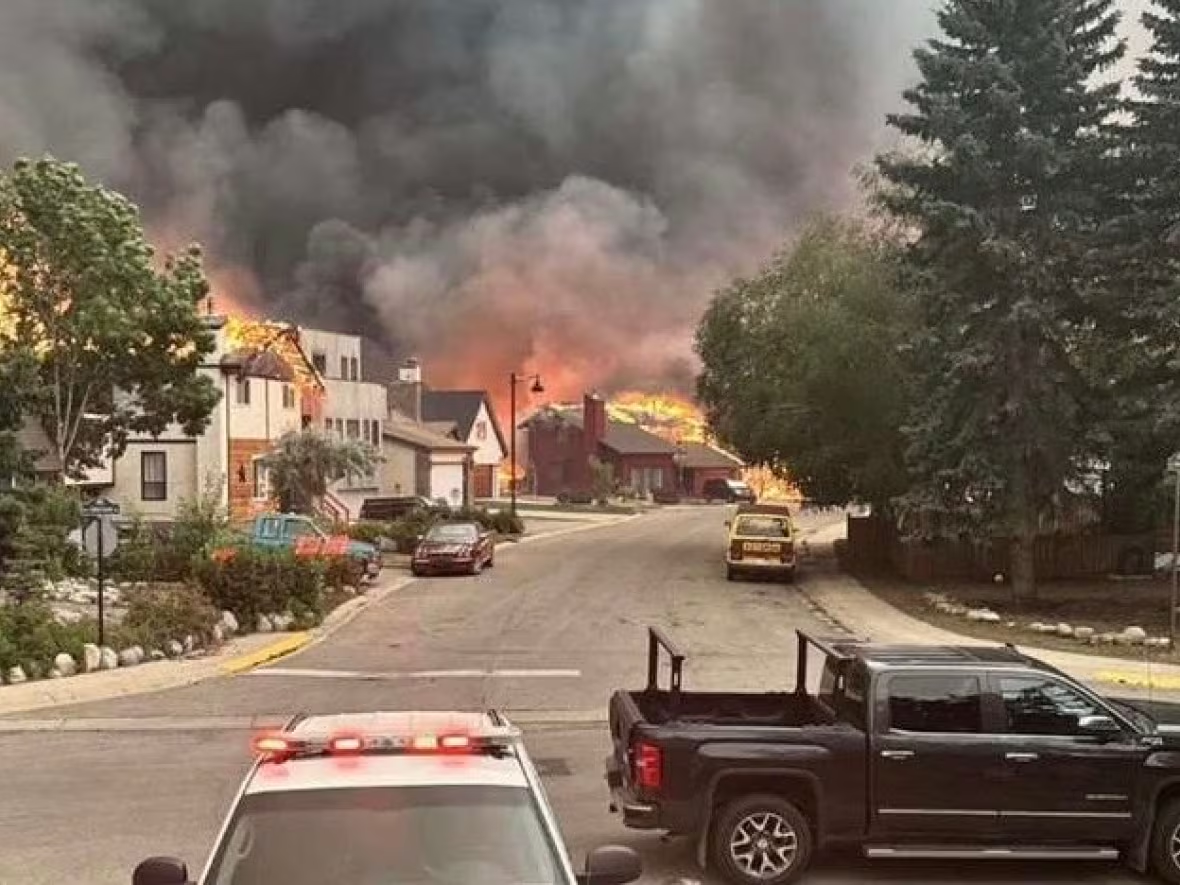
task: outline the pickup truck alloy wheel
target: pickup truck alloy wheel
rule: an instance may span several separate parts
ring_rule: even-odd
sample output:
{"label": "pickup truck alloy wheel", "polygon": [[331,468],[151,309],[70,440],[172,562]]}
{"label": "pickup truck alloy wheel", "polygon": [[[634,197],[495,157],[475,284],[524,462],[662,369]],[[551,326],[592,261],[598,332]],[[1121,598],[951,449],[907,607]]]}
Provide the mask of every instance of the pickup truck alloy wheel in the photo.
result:
{"label": "pickup truck alloy wheel", "polygon": [[806,819],[791,802],[776,796],[757,795],[737,799],[722,810],[712,834],[712,859],[715,867],[732,882],[765,885],[782,885],[796,878],[808,866],[811,850],[811,833]]}

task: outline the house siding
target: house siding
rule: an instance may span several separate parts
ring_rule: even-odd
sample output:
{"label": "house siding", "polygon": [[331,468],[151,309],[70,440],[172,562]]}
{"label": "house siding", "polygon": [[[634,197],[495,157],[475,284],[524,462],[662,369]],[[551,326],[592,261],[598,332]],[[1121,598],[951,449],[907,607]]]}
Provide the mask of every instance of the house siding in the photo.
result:
{"label": "house siding", "polygon": [[[500,468],[508,454],[502,447],[489,411],[485,402],[480,408],[472,427],[468,444],[476,447],[473,456],[474,464],[478,467],[490,468],[490,487],[485,491],[481,488],[481,492],[491,497],[498,497],[500,493]],[[483,438],[479,436],[483,427]]]}
{"label": "house siding", "polygon": [[[127,516],[138,515],[150,521],[166,521],[174,518],[182,501],[193,498],[197,487],[197,453],[195,444],[188,440],[132,441],[115,466],[111,497],[123,504]],[[144,500],[142,494],[142,456],[146,451],[163,453],[166,460],[166,496],[164,500]]]}

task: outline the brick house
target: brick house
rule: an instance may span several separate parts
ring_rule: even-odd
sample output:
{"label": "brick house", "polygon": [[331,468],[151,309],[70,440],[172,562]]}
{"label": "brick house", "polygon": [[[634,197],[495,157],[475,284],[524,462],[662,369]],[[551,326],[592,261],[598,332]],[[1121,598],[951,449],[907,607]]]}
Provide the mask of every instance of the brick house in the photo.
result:
{"label": "brick house", "polygon": [[554,407],[543,409],[520,426],[527,432],[528,471],[531,489],[538,495],[556,495],[562,492],[587,491],[592,487],[591,457],[595,456],[612,466],[616,481],[643,494],[676,488],[678,447],[636,425],[607,419],[605,400],[593,394],[586,394],[581,409]]}
{"label": "brick house", "polygon": [[742,471],[745,465],[740,458],[708,444],[699,442],[687,442],[682,445],[680,463],[680,492],[690,497],[702,497],[704,484],[711,479],[741,479]]}

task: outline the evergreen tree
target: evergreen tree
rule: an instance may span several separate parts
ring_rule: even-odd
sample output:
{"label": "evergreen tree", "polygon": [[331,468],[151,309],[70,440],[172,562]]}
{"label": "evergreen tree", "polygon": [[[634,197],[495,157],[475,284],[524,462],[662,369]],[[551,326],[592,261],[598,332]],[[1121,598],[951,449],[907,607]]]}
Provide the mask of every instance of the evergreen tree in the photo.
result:
{"label": "evergreen tree", "polygon": [[943,36],[914,52],[922,80],[903,95],[913,111],[888,117],[890,125],[922,143],[921,153],[880,157],[878,166],[887,183],[884,205],[914,227],[915,239],[907,258],[920,280],[918,325],[909,349],[921,389],[909,426],[908,460],[917,483],[901,503],[913,530],[1011,539],[1013,589],[1017,597],[1035,590],[1034,543],[1037,533],[1061,511],[1070,481],[1088,473],[1104,443],[1095,434],[1103,387],[1088,361],[1101,347],[1099,314],[1110,306],[1102,287],[1093,284],[1092,252],[1105,225],[1114,140],[1109,123],[1119,104],[1119,86],[1094,83],[1123,53],[1112,0],[949,0],[938,13]]}

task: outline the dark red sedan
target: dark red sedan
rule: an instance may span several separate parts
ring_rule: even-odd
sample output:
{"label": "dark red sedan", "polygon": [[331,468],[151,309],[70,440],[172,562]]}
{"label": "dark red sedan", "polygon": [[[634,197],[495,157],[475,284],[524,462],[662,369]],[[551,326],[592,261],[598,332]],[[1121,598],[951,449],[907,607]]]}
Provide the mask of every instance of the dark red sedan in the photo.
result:
{"label": "dark red sedan", "polygon": [[420,540],[412,556],[411,571],[414,576],[457,573],[477,575],[486,567],[494,567],[495,538],[492,532],[473,522],[451,522],[435,525]]}

